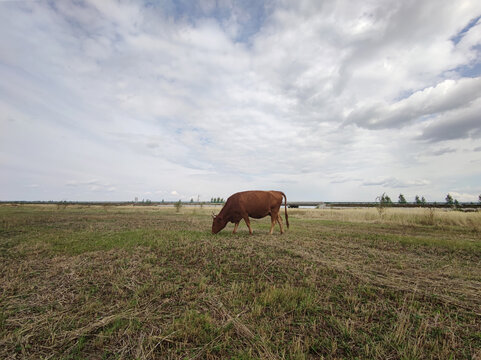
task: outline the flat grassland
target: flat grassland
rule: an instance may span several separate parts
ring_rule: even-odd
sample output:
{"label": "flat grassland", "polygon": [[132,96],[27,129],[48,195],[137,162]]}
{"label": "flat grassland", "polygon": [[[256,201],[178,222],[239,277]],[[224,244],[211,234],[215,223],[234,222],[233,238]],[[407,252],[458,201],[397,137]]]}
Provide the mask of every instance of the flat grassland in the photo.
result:
{"label": "flat grassland", "polygon": [[268,218],[252,222],[254,235],[250,237],[243,222],[237,234],[232,234],[232,224],[215,236],[210,233],[212,209],[182,207],[178,213],[175,208],[143,207],[2,205],[0,209],[0,359],[218,359],[348,359],[481,359],[481,213],[466,213],[419,209],[388,209],[380,214],[374,209],[321,210],[289,209],[290,229],[282,237],[277,226],[275,235],[267,235],[270,224]]}

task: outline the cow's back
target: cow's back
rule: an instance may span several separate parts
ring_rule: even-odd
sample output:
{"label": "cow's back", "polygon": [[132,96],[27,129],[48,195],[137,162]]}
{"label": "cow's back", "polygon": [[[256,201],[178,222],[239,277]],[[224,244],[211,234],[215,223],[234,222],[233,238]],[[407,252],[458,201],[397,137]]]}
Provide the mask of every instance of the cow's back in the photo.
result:
{"label": "cow's back", "polygon": [[275,191],[243,191],[235,194],[231,196],[232,200],[232,205],[236,205],[243,214],[246,213],[249,217],[256,218],[261,218],[270,214],[273,210],[278,211],[282,202],[282,193]]}

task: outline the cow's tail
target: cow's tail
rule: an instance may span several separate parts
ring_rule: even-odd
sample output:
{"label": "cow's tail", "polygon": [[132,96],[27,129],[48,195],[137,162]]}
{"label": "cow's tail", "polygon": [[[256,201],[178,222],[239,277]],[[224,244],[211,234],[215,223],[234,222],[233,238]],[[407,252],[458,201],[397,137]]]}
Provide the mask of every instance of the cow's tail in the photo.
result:
{"label": "cow's tail", "polygon": [[285,217],[287,228],[289,228],[288,214],[287,211],[287,199],[286,195],[282,192],[282,194],[285,200]]}

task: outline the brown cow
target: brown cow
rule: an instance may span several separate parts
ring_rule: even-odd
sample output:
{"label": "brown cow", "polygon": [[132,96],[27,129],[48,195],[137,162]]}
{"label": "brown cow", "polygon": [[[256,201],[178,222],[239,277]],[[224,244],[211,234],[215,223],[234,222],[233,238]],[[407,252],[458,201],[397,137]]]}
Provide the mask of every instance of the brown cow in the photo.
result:
{"label": "brown cow", "polygon": [[285,198],[285,214],[286,224],[289,229],[287,209],[287,200],[286,196],[283,192],[275,191],[246,191],[233,194],[227,200],[223,208],[217,216],[213,215],[212,233],[215,234],[222,230],[226,226],[229,221],[235,224],[233,234],[237,231],[240,221],[244,219],[249,229],[249,233],[253,234],[250,224],[249,217],[259,219],[269,215],[271,216],[271,226],[269,234],[272,234],[276,222],[279,223],[281,234],[284,233],[282,219],[279,213],[283,198]]}

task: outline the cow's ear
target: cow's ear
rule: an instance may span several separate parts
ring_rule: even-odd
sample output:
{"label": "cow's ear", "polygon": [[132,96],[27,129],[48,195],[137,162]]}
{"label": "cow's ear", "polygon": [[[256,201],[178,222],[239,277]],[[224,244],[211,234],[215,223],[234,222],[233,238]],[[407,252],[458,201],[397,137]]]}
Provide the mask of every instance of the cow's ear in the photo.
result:
{"label": "cow's ear", "polygon": [[213,212],[212,215],[211,215],[214,220],[216,217],[216,216]]}

